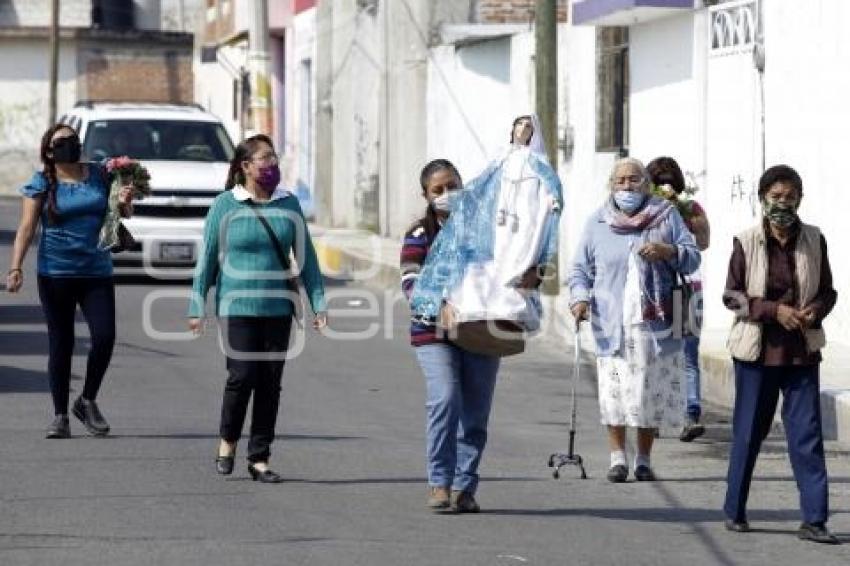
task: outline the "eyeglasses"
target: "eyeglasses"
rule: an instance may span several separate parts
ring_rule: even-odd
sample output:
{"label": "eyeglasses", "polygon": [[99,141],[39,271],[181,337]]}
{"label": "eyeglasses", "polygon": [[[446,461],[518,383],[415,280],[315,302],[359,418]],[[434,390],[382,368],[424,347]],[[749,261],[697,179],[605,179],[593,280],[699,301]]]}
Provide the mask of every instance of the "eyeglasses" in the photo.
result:
{"label": "eyeglasses", "polygon": [[252,158],[251,161],[255,161],[263,163],[273,163],[271,162],[278,163],[279,161],[279,156],[274,153],[266,154]]}

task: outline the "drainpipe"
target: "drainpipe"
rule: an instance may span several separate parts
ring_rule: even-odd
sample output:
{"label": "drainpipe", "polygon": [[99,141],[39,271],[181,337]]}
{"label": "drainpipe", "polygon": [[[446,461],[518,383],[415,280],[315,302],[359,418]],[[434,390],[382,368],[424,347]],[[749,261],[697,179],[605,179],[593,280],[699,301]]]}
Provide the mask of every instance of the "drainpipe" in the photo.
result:
{"label": "drainpipe", "polygon": [[765,72],[765,54],[764,33],[763,2],[759,1],[756,4],[756,24],[757,28],[753,51],[754,65],[758,73],[759,79],[760,112],[761,146],[761,171],[763,172],[766,168],[766,120],[765,97],[764,72]]}

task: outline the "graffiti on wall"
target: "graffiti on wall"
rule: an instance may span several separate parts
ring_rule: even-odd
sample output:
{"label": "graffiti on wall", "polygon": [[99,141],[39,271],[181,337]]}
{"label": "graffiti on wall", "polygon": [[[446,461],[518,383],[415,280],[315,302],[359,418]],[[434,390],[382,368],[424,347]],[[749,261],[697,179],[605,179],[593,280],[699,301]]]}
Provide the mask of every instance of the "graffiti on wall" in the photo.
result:
{"label": "graffiti on wall", "polygon": [[730,201],[733,207],[738,203],[739,207],[748,208],[750,213],[751,217],[755,218],[759,211],[759,202],[757,192],[756,183],[750,179],[749,183],[741,174],[737,173],[731,177],[730,190]]}
{"label": "graffiti on wall", "polygon": [[377,231],[378,227],[378,197],[379,183],[378,176],[372,165],[376,160],[370,156],[370,151],[375,151],[374,145],[370,143],[369,123],[363,115],[356,112],[354,116],[355,132],[355,203],[357,214],[357,223],[359,228]]}

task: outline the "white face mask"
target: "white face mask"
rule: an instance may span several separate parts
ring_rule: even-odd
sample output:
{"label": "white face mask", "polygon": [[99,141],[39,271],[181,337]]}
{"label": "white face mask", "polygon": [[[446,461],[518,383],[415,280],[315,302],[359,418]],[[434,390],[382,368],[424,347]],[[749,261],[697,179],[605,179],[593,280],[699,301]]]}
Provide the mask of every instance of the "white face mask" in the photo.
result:
{"label": "white face mask", "polygon": [[435,211],[442,212],[450,212],[450,201],[448,192],[445,192],[439,196],[434,198],[431,202],[432,206]]}

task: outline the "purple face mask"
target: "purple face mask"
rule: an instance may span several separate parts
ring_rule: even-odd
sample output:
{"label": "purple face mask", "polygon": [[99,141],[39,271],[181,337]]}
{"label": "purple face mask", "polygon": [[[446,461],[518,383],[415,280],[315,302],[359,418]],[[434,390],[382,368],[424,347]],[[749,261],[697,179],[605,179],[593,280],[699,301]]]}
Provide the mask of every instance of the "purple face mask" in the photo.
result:
{"label": "purple face mask", "polygon": [[281,178],[281,174],[278,164],[260,167],[259,174],[256,181],[262,188],[268,191],[272,191],[279,185]]}

